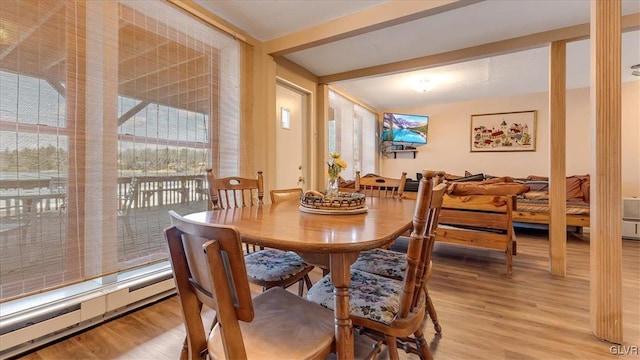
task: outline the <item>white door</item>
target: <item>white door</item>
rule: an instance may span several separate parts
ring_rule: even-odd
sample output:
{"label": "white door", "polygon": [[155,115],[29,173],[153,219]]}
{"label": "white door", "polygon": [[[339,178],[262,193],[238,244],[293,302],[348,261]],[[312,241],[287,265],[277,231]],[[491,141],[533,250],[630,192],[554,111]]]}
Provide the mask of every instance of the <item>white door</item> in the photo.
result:
{"label": "white door", "polygon": [[306,184],[308,177],[307,160],[308,149],[305,145],[306,141],[308,110],[308,95],[284,83],[277,83],[276,88],[276,180],[274,189],[299,188],[308,189]]}

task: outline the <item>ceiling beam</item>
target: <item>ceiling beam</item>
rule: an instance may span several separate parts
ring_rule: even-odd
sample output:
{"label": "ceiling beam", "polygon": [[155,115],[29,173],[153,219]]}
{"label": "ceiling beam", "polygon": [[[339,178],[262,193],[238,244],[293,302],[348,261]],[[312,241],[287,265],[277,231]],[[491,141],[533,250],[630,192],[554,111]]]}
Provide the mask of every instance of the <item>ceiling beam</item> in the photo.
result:
{"label": "ceiling beam", "polygon": [[[197,74],[182,78],[176,81],[162,82],[153,86],[149,86],[142,89],[136,89],[138,93],[142,98],[149,97],[148,93],[149,94],[155,93],[164,89],[168,89],[172,88],[175,90],[174,93],[179,93],[184,92],[184,89],[189,89],[194,88],[193,84],[207,84],[210,80],[210,73],[199,73]],[[168,94],[165,96],[171,96],[175,94]]]}
{"label": "ceiling beam", "polygon": [[167,40],[153,45],[148,48],[143,49],[142,51],[136,52],[126,57],[123,56],[119,61],[120,64],[144,56],[158,50],[163,47],[172,43],[172,41],[168,39],[165,39]]}
{"label": "ceiling beam", "polygon": [[42,74],[46,74],[52,69],[62,63],[66,60],[66,53],[62,53],[45,65],[41,72]]}
{"label": "ceiling beam", "polygon": [[280,56],[290,53],[303,50],[333,42],[397,25],[477,3],[484,0],[433,0],[429,1],[393,1],[333,20],[265,42],[264,47],[266,53],[273,56]]}
{"label": "ceiling beam", "polygon": [[208,10],[197,4],[192,0],[166,0],[170,3],[187,12],[214,27],[230,35],[234,38],[254,46],[258,43],[258,41],[227,21]]}
{"label": "ceiling beam", "polygon": [[[432,55],[390,63],[333,74],[318,77],[318,83],[323,84],[330,84],[335,82],[375,76],[386,75],[441,66],[510,53],[546,46],[555,41],[574,41],[589,38],[590,23],[577,25],[528,35],[519,37],[470,47]],[[621,18],[622,32],[632,31],[640,29],[640,13],[626,15]]]}
{"label": "ceiling beam", "polygon": [[19,33],[19,39],[13,44],[4,49],[0,55],[0,61],[4,59],[16,49],[20,44],[26,40],[40,28],[44,24],[55,15],[57,14],[57,12],[63,8],[65,4],[64,2],[57,3],[57,5],[50,9],[37,19],[39,20],[29,28]]}
{"label": "ceiling beam", "polygon": [[[206,60],[207,56],[202,54],[194,57],[183,60],[176,62],[171,62],[170,65],[164,64],[158,64],[157,69],[147,69],[141,68],[147,71],[137,76],[131,77],[132,78],[121,79],[119,86],[125,86],[131,83],[142,79],[154,77],[158,77],[158,74],[164,73],[165,74],[171,72],[180,71],[181,67],[187,67],[194,62],[199,61],[204,58]],[[120,63],[119,66],[123,67],[128,65]]]}
{"label": "ceiling beam", "polygon": [[118,124],[117,126],[119,127],[142,110],[148,105],[151,103],[148,101],[142,101],[136,105],[124,114],[119,117],[118,120]]}
{"label": "ceiling beam", "polygon": [[57,80],[51,79],[47,77],[45,80],[61,97],[66,98],[66,90],[63,85],[59,82]]}

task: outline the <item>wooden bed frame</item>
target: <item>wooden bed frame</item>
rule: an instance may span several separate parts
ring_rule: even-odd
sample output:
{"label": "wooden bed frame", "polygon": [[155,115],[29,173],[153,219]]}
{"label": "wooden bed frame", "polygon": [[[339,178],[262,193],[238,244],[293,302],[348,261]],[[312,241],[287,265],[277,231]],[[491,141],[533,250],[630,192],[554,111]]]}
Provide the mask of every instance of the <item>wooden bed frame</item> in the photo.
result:
{"label": "wooden bed frame", "polygon": [[[517,210],[517,200],[513,207],[512,214],[513,222],[518,223],[525,223],[534,224],[549,225],[549,213],[522,211]],[[590,227],[590,218],[589,214],[566,214],[566,225],[576,227],[580,229],[584,227]],[[413,192],[404,192],[402,197],[409,199],[415,199],[417,193]],[[446,199],[449,195],[445,195]]]}
{"label": "wooden bed frame", "polygon": [[506,266],[507,274],[510,278],[512,274],[512,256],[516,254],[516,244],[513,234],[512,212],[515,201],[513,196],[478,195],[458,196],[445,195],[439,219],[439,224],[436,233],[436,241],[503,251],[506,255]]}
{"label": "wooden bed frame", "polygon": [[[540,224],[549,225],[549,213],[528,212],[524,211],[519,211],[516,209],[513,213],[513,221],[523,223]],[[566,226],[574,226],[579,228],[588,227],[590,226],[590,218],[588,214],[566,214]]]}

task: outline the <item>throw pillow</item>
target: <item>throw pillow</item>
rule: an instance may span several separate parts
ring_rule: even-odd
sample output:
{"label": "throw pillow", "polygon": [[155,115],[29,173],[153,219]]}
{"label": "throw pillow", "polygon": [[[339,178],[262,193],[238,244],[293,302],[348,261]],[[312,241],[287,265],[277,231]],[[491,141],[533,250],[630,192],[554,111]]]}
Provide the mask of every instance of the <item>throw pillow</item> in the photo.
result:
{"label": "throw pillow", "polygon": [[548,181],[548,177],[542,176],[531,175],[527,177],[526,180],[533,181]]}
{"label": "throw pillow", "polygon": [[581,189],[583,194],[584,200],[584,202],[589,203],[590,201],[590,176],[588,173],[583,179],[581,183]]}
{"label": "throw pillow", "polygon": [[549,190],[549,182],[547,181],[526,181],[525,184],[529,186],[531,189],[531,191],[546,192],[550,191]]}
{"label": "throw pillow", "polygon": [[454,182],[461,182],[478,181],[482,181],[484,180],[484,176],[481,172],[480,174],[478,174],[467,176],[453,180],[450,181]]}
{"label": "throw pillow", "polygon": [[549,196],[548,192],[540,191],[530,191],[523,194],[522,194],[525,199],[534,200],[548,200]]}
{"label": "throw pillow", "polygon": [[462,196],[471,195],[518,195],[526,192],[530,190],[529,187],[523,184],[515,183],[479,184],[481,183],[451,183],[447,189],[447,193],[451,195],[458,195]]}
{"label": "throw pillow", "polygon": [[583,193],[581,188],[582,178],[581,176],[571,176],[566,178],[566,201],[577,202],[584,201]]}

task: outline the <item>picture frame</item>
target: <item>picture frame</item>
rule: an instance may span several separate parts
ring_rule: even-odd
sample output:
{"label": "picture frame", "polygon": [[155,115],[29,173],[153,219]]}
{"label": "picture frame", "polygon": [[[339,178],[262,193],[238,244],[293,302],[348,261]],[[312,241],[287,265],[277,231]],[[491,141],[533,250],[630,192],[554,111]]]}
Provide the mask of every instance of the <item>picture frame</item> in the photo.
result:
{"label": "picture frame", "polygon": [[536,151],[536,132],[537,110],[471,115],[470,152],[503,152],[526,151]]}

